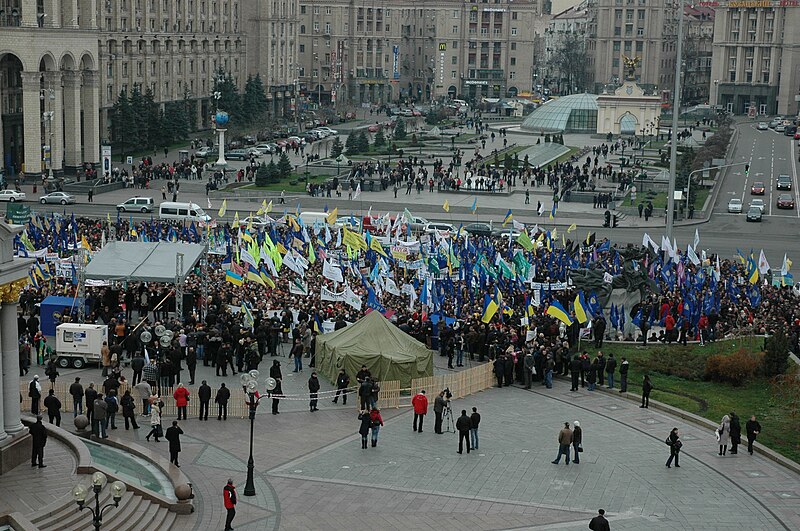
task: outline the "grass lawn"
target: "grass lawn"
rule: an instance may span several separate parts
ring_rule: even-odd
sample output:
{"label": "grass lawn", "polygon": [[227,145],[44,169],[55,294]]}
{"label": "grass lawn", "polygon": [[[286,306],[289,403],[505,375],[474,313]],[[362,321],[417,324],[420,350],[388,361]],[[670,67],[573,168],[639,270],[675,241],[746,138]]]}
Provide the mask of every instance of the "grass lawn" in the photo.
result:
{"label": "grass lawn", "polygon": [[[250,191],[275,191],[279,192],[284,190],[287,192],[306,192],[306,181],[298,181],[297,184],[290,184],[290,181],[297,180],[298,178],[303,176],[303,174],[292,174],[289,179],[282,180],[276,183],[272,183],[265,186],[257,186],[254,184],[250,184],[236,188],[237,190]],[[317,176],[316,179],[310,179],[310,182],[323,182],[324,178]]]}
{"label": "grass lawn", "polygon": [[[659,211],[663,211],[667,205],[667,196],[666,192],[657,193],[652,199],[646,191],[645,193],[637,193],[637,198],[634,202],[634,206],[641,201],[647,202],[649,199],[653,204],[654,210]],[[695,210],[703,209],[702,208],[711,190],[708,188],[699,188],[697,191],[695,203]],[[627,200],[626,204],[630,202]]]}
{"label": "grass lawn", "polygon": [[[797,419],[792,419],[786,406],[773,398],[769,381],[760,376],[739,387],[724,383],[691,380],[674,375],[667,375],[655,372],[647,367],[648,359],[654,350],[662,348],[667,349],[671,359],[677,360],[679,365],[690,365],[689,355],[707,355],[732,353],[741,348],[754,352],[759,351],[763,344],[763,338],[741,338],[737,340],[724,341],[700,346],[661,346],[649,347],[605,343],[603,350],[606,355],[613,353],[619,364],[623,355],[630,362],[629,392],[640,394],[643,375],[649,372],[655,388],[651,394],[651,398],[706,418],[718,424],[724,415],[734,411],[739,415],[742,427],[742,439],[746,445],[745,424],[751,415],[755,414],[763,429],[757,440],[788,458],[800,463],[800,441],[796,429]],[[693,445],[714,447],[714,434],[709,430],[707,440],[692,441]],[[664,427],[665,433],[672,427]]]}

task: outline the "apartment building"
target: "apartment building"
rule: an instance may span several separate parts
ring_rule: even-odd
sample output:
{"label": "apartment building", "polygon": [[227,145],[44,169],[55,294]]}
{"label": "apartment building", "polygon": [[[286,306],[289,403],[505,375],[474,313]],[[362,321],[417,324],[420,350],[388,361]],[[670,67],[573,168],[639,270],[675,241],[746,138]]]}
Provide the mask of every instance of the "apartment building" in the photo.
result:
{"label": "apartment building", "polygon": [[711,103],[736,114],[747,114],[752,106],[756,114],[798,114],[798,101],[800,97],[800,14],[800,5],[796,2],[767,1],[757,2],[759,7],[736,7],[740,5],[751,5],[740,2],[711,2],[715,10],[713,52],[711,70]]}
{"label": "apartment building", "polygon": [[336,1],[300,0],[298,51],[300,92],[313,101],[380,104],[401,99],[424,101],[447,96],[471,99],[508,97],[531,90],[537,27],[542,35],[540,0],[441,0],[436,2],[369,0]]}
{"label": "apartment building", "polygon": [[714,10],[708,7],[686,5],[685,9],[683,61],[685,66],[683,83],[682,104],[687,105],[708,104],[710,97],[711,77],[714,25]]}

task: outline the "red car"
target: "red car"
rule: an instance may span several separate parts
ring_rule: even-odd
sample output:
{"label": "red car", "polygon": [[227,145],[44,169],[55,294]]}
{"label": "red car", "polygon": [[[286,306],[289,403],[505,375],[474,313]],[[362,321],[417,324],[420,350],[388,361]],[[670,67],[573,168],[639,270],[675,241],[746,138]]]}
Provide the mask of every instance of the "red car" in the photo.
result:
{"label": "red car", "polygon": [[777,208],[782,209],[794,209],[795,203],[792,194],[780,194],[777,201]]}
{"label": "red car", "polygon": [[765,193],[765,186],[763,182],[755,182],[751,188],[751,195],[764,195]]}

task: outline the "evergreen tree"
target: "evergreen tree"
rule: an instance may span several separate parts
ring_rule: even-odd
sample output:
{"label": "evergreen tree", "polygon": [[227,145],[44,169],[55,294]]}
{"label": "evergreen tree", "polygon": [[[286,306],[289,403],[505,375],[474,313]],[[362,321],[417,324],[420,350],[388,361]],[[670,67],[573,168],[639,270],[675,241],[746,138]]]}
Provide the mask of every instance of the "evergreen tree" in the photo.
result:
{"label": "evergreen tree", "polygon": [[134,145],[134,149],[139,150],[150,146],[149,141],[147,136],[148,132],[148,122],[144,99],[138,85],[135,84],[128,98],[135,131],[134,137],[137,141]]}
{"label": "evergreen tree", "polygon": [[149,87],[143,95],[143,107],[145,122],[142,123],[142,127],[146,128],[146,135],[147,141],[144,145],[152,149],[160,148],[165,146],[165,140],[163,116],[158,104],[155,101],[153,91]]}
{"label": "evergreen tree", "polygon": [[270,183],[269,177],[269,173],[267,165],[266,166],[262,161],[259,165],[256,171],[255,178],[255,185],[258,187],[263,187]]}
{"label": "evergreen tree", "polygon": [[407,134],[406,131],[406,127],[405,122],[402,118],[398,118],[395,126],[394,135],[395,139],[400,140],[404,140]]}
{"label": "evergreen tree", "polygon": [[385,146],[386,144],[386,140],[382,130],[378,129],[380,130],[375,134],[375,136],[373,144],[375,148],[380,148]]}
{"label": "evergreen tree", "polygon": [[289,177],[293,171],[293,167],[286,152],[282,152],[279,159],[277,166],[278,177],[281,179],[285,179]]}
{"label": "evergreen tree", "polygon": [[786,336],[782,330],[778,329],[774,334],[766,340],[766,344],[765,355],[763,361],[764,373],[766,377],[771,377],[783,374],[787,371],[789,359],[789,342]]}
{"label": "evergreen tree", "polygon": [[135,119],[128,95],[125,91],[121,91],[112,109],[111,118],[111,133],[113,145],[124,155],[129,152],[130,148],[138,144],[137,131]]}
{"label": "evergreen tree", "polygon": [[267,181],[270,183],[276,183],[280,180],[280,176],[279,172],[278,167],[272,159],[266,166],[267,174]]}
{"label": "evergreen tree", "polygon": [[356,140],[359,153],[367,153],[369,150],[369,146],[370,146],[368,138],[366,132],[363,130],[357,135]]}
{"label": "evergreen tree", "polygon": [[214,88],[213,92],[219,92],[218,108],[223,111],[227,112],[232,120],[239,124],[246,123],[246,117],[243,116],[241,104],[241,98],[239,94],[238,88],[231,74],[226,73],[221,68],[217,73],[214,83]]}
{"label": "evergreen tree", "polygon": [[344,147],[338,135],[334,140],[331,146],[330,157],[335,158],[342,154]]}
{"label": "evergreen tree", "polygon": [[357,132],[349,135],[348,136],[345,144],[346,152],[348,156],[360,153],[359,152],[358,149]]}
{"label": "evergreen tree", "polygon": [[263,84],[259,74],[254,77],[249,75],[246,83],[244,93],[242,97],[242,104],[244,115],[243,119],[246,123],[253,124],[260,123],[266,115],[268,104]]}

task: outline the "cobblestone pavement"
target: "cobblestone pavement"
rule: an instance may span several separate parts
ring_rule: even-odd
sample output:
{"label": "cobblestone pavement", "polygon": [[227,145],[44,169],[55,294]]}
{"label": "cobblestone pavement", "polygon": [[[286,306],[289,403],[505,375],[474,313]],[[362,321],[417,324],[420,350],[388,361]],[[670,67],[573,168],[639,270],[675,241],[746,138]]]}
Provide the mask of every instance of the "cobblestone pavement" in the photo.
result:
{"label": "cobblestone pavement", "polygon": [[[658,411],[638,408],[637,404],[606,393],[570,392],[567,383],[556,381],[552,390],[492,389],[452,403],[454,413],[477,406],[482,415],[479,451],[458,455],[455,434],[434,435],[432,410],[420,435],[411,430],[412,414],[407,410],[383,410],[385,424],[377,447],[361,450],[355,409],[320,400],[320,412],[309,413],[305,401],[281,405],[282,415],[270,416],[268,405],[261,406],[255,424],[256,497],[243,497],[250,429],[245,419],[180,421],[185,433],[180,461],[197,494],[195,515],[179,518],[174,529],[210,530],[223,528],[222,488],[229,476],[236,482],[240,496],[234,528],[241,530],[430,529],[451,526],[473,529],[583,529],[599,507],[607,510],[613,529],[800,529],[800,477],[759,455],[718,456],[713,434]],[[577,421],[584,427],[584,451],[579,465],[550,464],[557,454],[557,434],[564,421]],[[0,480],[0,492],[16,488],[19,495],[42,490],[43,485],[27,478],[42,473],[25,465]],[[674,425],[681,429],[685,445],[679,469],[663,466],[669,451],[663,440]],[[146,430],[126,431],[120,428],[111,435],[137,442],[167,457],[168,444],[144,441]],[[42,470],[57,485],[69,485],[68,470],[53,466]],[[286,379],[285,392],[300,394],[307,371]],[[196,379],[211,378],[204,367]]]}

